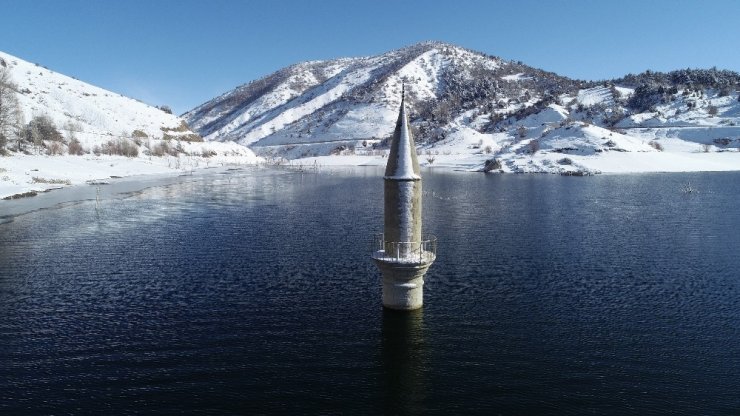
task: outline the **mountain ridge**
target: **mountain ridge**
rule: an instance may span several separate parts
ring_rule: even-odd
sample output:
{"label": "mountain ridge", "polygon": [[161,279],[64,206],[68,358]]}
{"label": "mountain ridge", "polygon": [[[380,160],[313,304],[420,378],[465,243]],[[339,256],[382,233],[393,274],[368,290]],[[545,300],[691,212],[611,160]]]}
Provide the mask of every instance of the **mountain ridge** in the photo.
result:
{"label": "mountain ridge", "polygon": [[[437,79],[447,74],[448,65],[457,63],[448,58],[452,55],[458,55],[467,61],[475,61],[479,70],[495,70],[503,66],[511,66],[512,70],[503,75],[514,75],[516,70],[524,66],[496,57],[492,57],[446,43],[429,41],[406,47],[379,55],[355,58],[343,58],[327,61],[310,61],[289,66],[260,79],[239,87],[197,107],[183,115],[188,120],[193,122],[193,127],[212,140],[235,139],[244,143],[248,141],[236,135],[244,136],[245,130],[240,123],[251,119],[253,115],[265,116],[268,121],[273,118],[268,113],[282,106],[293,110],[303,104],[300,100],[309,101],[310,97],[302,97],[303,94],[316,94],[315,88],[325,82],[341,83],[342,79],[336,76],[346,72],[358,79],[348,83],[347,88],[330,101],[340,98],[350,104],[383,102],[388,109],[398,103],[399,78],[411,83],[411,77],[418,76],[417,71],[425,71],[437,85],[410,85],[409,97],[412,107],[416,101],[436,98],[442,92],[440,84],[454,82],[455,79]],[[266,109],[261,102],[254,106],[249,105],[263,97],[268,101]],[[270,107],[269,99],[277,96],[283,98]],[[333,70],[328,74],[324,73],[322,77],[313,77],[317,71]],[[227,107],[235,101],[234,106],[218,114],[222,107]],[[439,52],[433,56],[427,56],[434,51]],[[258,123],[252,122],[245,127],[253,126]],[[542,74],[551,74],[531,68]],[[251,136],[247,130],[246,137]],[[308,115],[302,112],[301,117]],[[234,130],[238,134],[230,134]],[[298,119],[292,118],[291,123]]]}
{"label": "mountain ridge", "polygon": [[[405,84],[411,123],[420,151],[461,151],[463,144],[471,150],[488,149],[491,157],[516,158],[522,154],[522,142],[532,142],[530,153],[549,148],[562,152],[616,151],[607,138],[600,144],[551,147],[549,141],[563,141],[564,127],[572,127],[573,141],[582,143],[591,126],[605,130],[604,136],[617,133],[646,146],[626,146],[634,151],[666,151],[660,140],[674,138],[689,142],[678,146],[703,152],[702,146],[713,146],[718,150],[740,147],[740,133],[730,128],[738,125],[740,73],[724,70],[678,70],[665,73],[649,71],[604,81],[578,80],[443,42],[428,41],[373,56],[298,63],[237,88],[198,106],[182,116],[207,140],[239,142],[266,156],[297,158],[383,148],[385,139],[390,136],[400,99],[401,84]],[[675,130],[678,126],[721,130],[728,136],[717,137],[716,130],[703,139],[694,134]],[[635,131],[641,128],[674,128],[668,136]],[[536,126],[532,117],[549,120]],[[668,150],[676,144],[666,140]]]}

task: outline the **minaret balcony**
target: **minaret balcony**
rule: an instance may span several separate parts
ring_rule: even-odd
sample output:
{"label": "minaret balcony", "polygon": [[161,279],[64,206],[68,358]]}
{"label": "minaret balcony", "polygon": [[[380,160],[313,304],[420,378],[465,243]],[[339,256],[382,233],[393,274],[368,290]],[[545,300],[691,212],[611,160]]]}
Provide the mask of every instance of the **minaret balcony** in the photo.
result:
{"label": "minaret balcony", "polygon": [[377,261],[388,263],[395,263],[412,266],[417,265],[430,265],[436,258],[437,244],[437,240],[436,236],[429,234],[424,234],[420,241],[386,241],[384,233],[379,233],[374,236],[371,249],[372,251],[372,258]]}

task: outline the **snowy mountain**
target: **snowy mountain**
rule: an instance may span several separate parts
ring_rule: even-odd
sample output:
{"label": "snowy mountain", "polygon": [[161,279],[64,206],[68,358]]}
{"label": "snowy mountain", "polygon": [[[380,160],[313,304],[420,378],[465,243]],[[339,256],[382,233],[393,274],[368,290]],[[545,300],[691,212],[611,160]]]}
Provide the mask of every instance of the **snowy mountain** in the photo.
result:
{"label": "snowy mountain", "polygon": [[[437,125],[450,121],[464,110],[501,101],[519,101],[527,89],[559,92],[573,89],[579,83],[546,72],[442,43],[426,42],[377,56],[301,63],[276,72],[264,78],[239,87],[198,107],[183,116],[208,140],[234,140],[244,144],[259,146],[353,139],[378,139],[387,137],[392,130],[400,101],[401,84],[407,84],[407,101],[418,124],[419,118],[435,121]],[[516,103],[511,108],[519,108],[524,104]]]}
{"label": "snowy mountain", "polygon": [[259,154],[296,158],[334,154],[375,154],[392,132],[404,84],[413,131],[420,151],[439,165],[444,159],[455,159],[471,169],[483,167],[487,160],[500,159],[502,170],[555,172],[588,171],[590,163],[578,164],[581,156],[597,157],[608,153],[709,152],[740,148],[740,104],[738,100],[739,73],[715,70],[682,70],[666,74],[649,72],[601,82],[578,81],[524,65],[440,42],[426,42],[375,56],[300,63],[241,86],[182,115],[207,141],[233,140],[248,146]]}

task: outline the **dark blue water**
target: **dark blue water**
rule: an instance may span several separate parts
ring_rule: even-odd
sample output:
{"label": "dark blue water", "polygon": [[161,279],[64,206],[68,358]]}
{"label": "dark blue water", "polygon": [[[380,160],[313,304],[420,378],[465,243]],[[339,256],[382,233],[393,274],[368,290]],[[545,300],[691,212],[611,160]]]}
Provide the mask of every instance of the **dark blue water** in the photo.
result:
{"label": "dark blue water", "polygon": [[[740,406],[740,179],[739,173],[601,176],[586,178],[528,175],[425,173],[424,229],[439,236],[439,256],[427,275],[424,310],[410,314],[388,313],[381,308],[379,275],[369,258],[369,237],[382,226],[382,171],[370,168],[349,173],[327,172],[316,174],[249,169],[183,179],[136,193],[106,193],[100,210],[89,200],[5,219],[0,226],[0,414],[160,413],[241,414],[307,413],[392,414],[739,414]],[[687,194],[680,190],[689,180],[699,193]]]}

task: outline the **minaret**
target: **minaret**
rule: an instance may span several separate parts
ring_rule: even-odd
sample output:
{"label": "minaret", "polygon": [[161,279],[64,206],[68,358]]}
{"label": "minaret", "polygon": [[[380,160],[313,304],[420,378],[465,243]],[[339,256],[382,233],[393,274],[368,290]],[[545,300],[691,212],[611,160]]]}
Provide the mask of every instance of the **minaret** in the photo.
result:
{"label": "minaret", "polygon": [[393,135],[384,178],[384,232],[374,248],[373,257],[383,276],[383,305],[388,308],[402,310],[411,310],[420,308],[423,304],[423,276],[436,257],[436,238],[422,235],[422,182],[413,139],[410,130],[404,102],[405,96],[403,91],[399,115]]}

